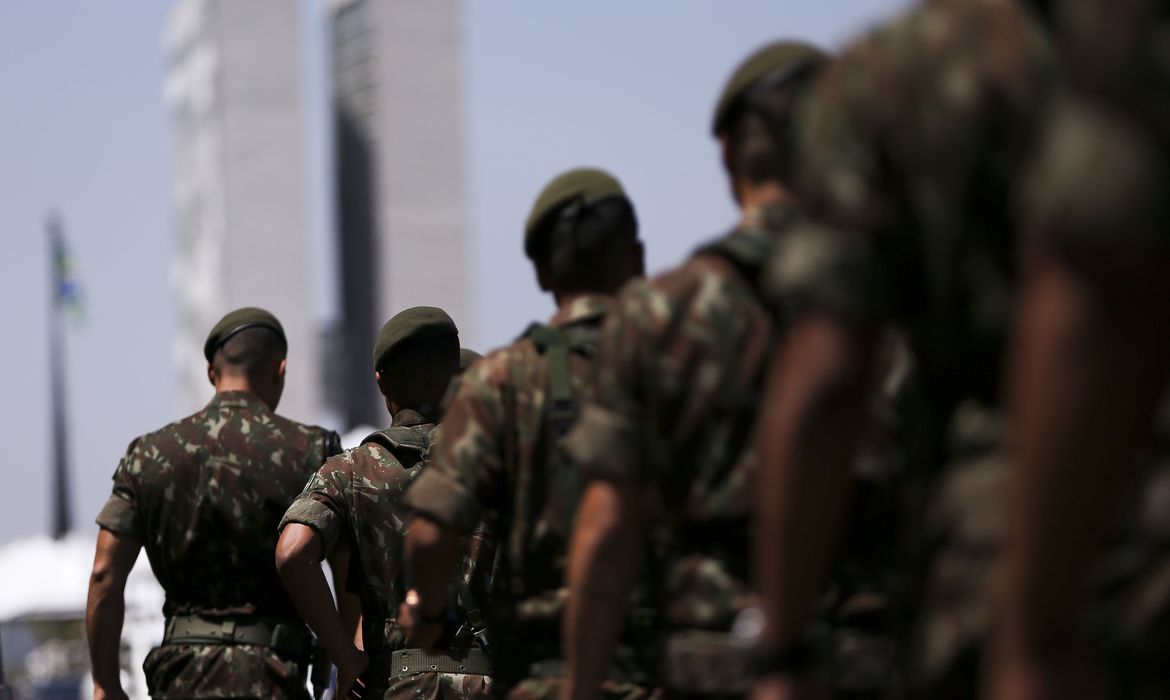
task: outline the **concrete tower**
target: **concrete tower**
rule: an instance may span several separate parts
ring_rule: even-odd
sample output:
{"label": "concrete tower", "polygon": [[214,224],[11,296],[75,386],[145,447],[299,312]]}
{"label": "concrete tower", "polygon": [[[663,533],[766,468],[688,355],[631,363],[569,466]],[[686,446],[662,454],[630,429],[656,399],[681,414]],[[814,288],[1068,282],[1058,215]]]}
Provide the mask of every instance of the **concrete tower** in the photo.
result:
{"label": "concrete tower", "polygon": [[284,0],[178,0],[170,17],[164,43],[170,64],[165,94],[172,114],[175,142],[175,197],[178,237],[171,278],[179,303],[179,333],[173,349],[180,376],[180,408],[186,412],[202,406],[211,395],[201,348],[207,333],[220,316],[235,307],[255,305],[269,309],[281,319],[289,339],[288,379],[279,412],[297,420],[318,420],[322,413],[318,330],[311,315],[308,188],[297,3]]}
{"label": "concrete tower", "polygon": [[332,5],[332,50],[333,54],[340,317],[329,355],[330,387],[348,425],[386,423],[386,411],[373,387],[370,350],[380,325],[400,310],[415,305],[440,306],[452,316],[466,338],[470,330],[468,263],[466,250],[463,134],[458,43],[458,3],[454,0],[336,0]]}

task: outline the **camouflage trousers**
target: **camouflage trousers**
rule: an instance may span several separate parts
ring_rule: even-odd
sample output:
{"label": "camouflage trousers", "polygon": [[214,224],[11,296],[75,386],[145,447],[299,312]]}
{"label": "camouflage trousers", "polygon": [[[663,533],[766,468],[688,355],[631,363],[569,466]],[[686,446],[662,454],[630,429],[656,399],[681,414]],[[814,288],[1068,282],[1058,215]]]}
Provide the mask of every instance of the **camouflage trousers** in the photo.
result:
{"label": "camouflage trousers", "polygon": [[[975,697],[980,673],[981,648],[989,627],[990,610],[988,594],[1003,536],[1006,470],[1001,456],[990,448],[955,461],[947,468],[926,516],[924,535],[933,545],[911,652],[910,685],[913,697],[957,699]],[[1094,571],[1093,592],[1083,623],[1108,698],[1170,698],[1170,481],[1170,445],[1162,445],[1144,462],[1145,472]]]}
{"label": "camouflage trousers", "polygon": [[494,689],[492,677],[474,674],[440,673],[419,673],[414,675],[390,678],[388,685],[382,696],[385,700],[488,700],[493,697]]}
{"label": "camouflage trousers", "polygon": [[186,644],[165,644],[152,650],[143,664],[149,695],[157,700],[176,700],[180,698],[254,698],[268,700],[310,700],[306,685],[307,664],[278,654],[267,647],[250,645]]}
{"label": "camouflage trousers", "polygon": [[[557,675],[546,677],[533,677],[522,680],[507,692],[506,700],[558,700],[565,685],[565,678]],[[662,696],[661,691],[632,683],[605,681],[602,686],[602,697],[606,700],[660,700]]]}

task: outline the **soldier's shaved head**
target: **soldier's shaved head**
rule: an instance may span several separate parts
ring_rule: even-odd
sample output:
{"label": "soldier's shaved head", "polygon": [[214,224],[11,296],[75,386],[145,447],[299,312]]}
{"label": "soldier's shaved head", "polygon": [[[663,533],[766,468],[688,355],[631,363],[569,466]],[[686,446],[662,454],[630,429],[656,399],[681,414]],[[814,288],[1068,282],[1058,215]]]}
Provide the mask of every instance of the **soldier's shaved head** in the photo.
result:
{"label": "soldier's shaved head", "polygon": [[253,379],[275,370],[286,357],[287,351],[284,339],[269,329],[262,327],[254,327],[239,331],[226,340],[216,351],[212,360],[212,367],[221,374],[242,376]]}

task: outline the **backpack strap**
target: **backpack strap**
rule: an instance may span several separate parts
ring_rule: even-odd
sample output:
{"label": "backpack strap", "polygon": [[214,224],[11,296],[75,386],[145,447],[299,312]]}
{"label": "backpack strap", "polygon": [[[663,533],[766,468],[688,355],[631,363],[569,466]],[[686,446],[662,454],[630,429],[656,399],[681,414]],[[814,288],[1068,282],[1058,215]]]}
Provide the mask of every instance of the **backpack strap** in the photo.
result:
{"label": "backpack strap", "polygon": [[547,358],[549,374],[547,416],[549,425],[548,462],[554,469],[555,478],[559,481],[565,513],[565,530],[571,528],[580,496],[580,479],[576,468],[560,454],[560,442],[567,434],[578,417],[580,408],[572,388],[571,357],[574,352],[589,358],[595,354],[597,343],[597,327],[593,325],[575,325],[556,327],[533,323],[522,337],[529,339],[534,343],[538,351]]}
{"label": "backpack strap", "polygon": [[393,426],[373,433],[363,439],[361,444],[374,443],[378,444],[390,451],[406,466],[413,466],[427,457],[431,443],[431,431],[426,431],[404,426]]}
{"label": "backpack strap", "polygon": [[737,229],[700,247],[694,252],[693,256],[712,255],[722,258],[731,263],[757,293],[761,295],[760,284],[763,270],[773,256],[778,244],[778,236],[774,233],[762,231]]}

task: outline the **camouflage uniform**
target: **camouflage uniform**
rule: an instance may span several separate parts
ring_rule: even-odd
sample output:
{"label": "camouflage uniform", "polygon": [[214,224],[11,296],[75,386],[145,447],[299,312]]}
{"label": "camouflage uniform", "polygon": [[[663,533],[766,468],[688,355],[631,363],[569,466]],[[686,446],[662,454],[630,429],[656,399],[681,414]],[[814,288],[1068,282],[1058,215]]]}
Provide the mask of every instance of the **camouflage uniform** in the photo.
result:
{"label": "camouflage uniform", "polygon": [[810,309],[873,325],[893,321],[906,331],[922,382],[923,406],[917,419],[925,445],[909,504],[919,514],[927,492],[931,508],[918,545],[935,548],[922,592],[909,591],[924,612],[911,654],[911,684],[917,692],[932,691],[940,697],[962,697],[975,691],[974,656],[986,621],[981,600],[991,510],[981,487],[998,464],[998,387],[1013,290],[1016,236],[1013,202],[1042,115],[1057,78],[1057,67],[1042,25],[1020,4],[998,0],[930,0],[849,47],[815,89],[799,119],[800,195],[811,219],[782,241],[769,273],[778,312],[788,318]]}
{"label": "camouflage uniform", "polygon": [[[546,412],[552,409],[547,390],[550,381],[549,360],[538,346],[540,333],[534,332],[472,364],[460,378],[459,388],[445,416],[442,438],[436,442],[430,465],[406,496],[411,507],[443,526],[467,532],[482,516],[491,519],[504,544],[498,561],[489,620],[495,642],[497,678],[511,698],[555,698],[561,685],[561,620],[565,599],[564,578],[566,532],[571,516],[571,485],[555,473],[550,458],[552,443]],[[590,339],[613,302],[608,297],[583,294],[552,318],[550,327]],[[593,361],[584,347],[569,356],[572,396],[582,402],[591,389],[586,379]],[[612,682],[606,695],[616,698],[645,698],[646,690],[632,683]]]}
{"label": "camouflage uniform", "polygon": [[[1123,251],[1159,259],[1170,267],[1170,66],[1165,50],[1170,21],[1166,3],[1150,0],[1119,3],[1102,0],[1066,0],[1056,3],[1057,39],[1062,58],[1063,84],[1047,114],[1023,199],[1027,234],[1047,246],[1095,258],[1099,252]],[[1166,672],[1166,652],[1170,644],[1170,526],[1170,395],[1167,391],[1153,437],[1139,464],[1141,477],[1120,511],[1122,515],[1093,571],[1094,597],[1085,622],[1089,639],[1102,659],[1108,698],[1170,698],[1170,679]],[[984,527],[986,539],[996,544],[1003,533]],[[990,490],[1001,486],[999,474],[983,486]]]}
{"label": "camouflage uniform", "polygon": [[[242,624],[264,620],[305,642],[310,635],[281,585],[274,565],[276,523],[305,481],[328,456],[341,451],[338,434],[279,417],[251,393],[232,391],[217,394],[202,411],[133,441],[115,473],[113,493],[96,520],[103,529],[143,542],[153,571],[166,592],[164,613],[170,621],[195,614],[209,621]],[[220,698],[225,697],[306,698],[307,657],[252,644],[166,643],[152,651],[144,663],[149,693],[156,698]]]}
{"label": "camouflage uniform", "polygon": [[743,254],[702,251],[685,264],[647,282],[627,285],[601,333],[595,394],[566,445],[585,477],[640,481],[650,486],[650,539],[665,558],[658,575],[667,634],[662,682],[669,690],[733,694],[747,682],[745,668],[727,659],[726,635],[738,613],[755,602],[748,586],[748,527],[755,456],[747,451],[764,368],[774,343],[777,328],[754,287],[759,262],[777,230],[785,230],[795,215],[790,209],[779,207],[752,213],[753,220],[725,240]]}
{"label": "camouflage uniform", "polygon": [[[481,698],[490,695],[493,682],[488,675],[464,673],[401,672],[401,668],[392,668],[391,653],[410,647],[397,623],[397,613],[405,592],[402,579],[403,537],[408,516],[402,498],[406,489],[423,469],[423,457],[438,429],[434,419],[411,409],[403,409],[393,416],[391,431],[407,429],[417,437],[412,441],[410,435],[395,437],[394,443],[412,442],[422,450],[377,441],[377,432],[359,446],[329,460],[314,474],[286,513],[280,527],[296,522],[312,528],[320,537],[326,557],[338,546],[348,547],[352,553],[348,587],[360,597],[362,613],[362,640],[372,663],[362,677],[370,694],[403,700],[426,698]],[[480,565],[490,570],[491,547],[480,547],[486,536],[477,530],[462,574],[470,581],[478,582],[484,578],[471,576]],[[476,600],[486,600],[486,591],[480,589]]]}

